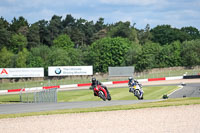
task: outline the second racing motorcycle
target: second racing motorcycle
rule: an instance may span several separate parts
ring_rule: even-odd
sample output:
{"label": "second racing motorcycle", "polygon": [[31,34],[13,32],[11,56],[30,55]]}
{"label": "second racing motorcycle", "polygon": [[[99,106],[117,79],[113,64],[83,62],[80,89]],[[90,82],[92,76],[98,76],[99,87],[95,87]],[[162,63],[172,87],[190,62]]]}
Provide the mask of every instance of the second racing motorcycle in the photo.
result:
{"label": "second racing motorcycle", "polygon": [[142,85],[136,84],[137,85],[129,86],[129,88],[130,90],[128,91],[134,94],[134,97],[135,95],[138,99],[139,100],[143,100],[143,96]]}

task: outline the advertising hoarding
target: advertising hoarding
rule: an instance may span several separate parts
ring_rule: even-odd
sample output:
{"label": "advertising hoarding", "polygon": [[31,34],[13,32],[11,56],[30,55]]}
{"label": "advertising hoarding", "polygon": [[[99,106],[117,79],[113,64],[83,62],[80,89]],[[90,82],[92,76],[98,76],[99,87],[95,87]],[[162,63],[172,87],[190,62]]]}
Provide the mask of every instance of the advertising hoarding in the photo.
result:
{"label": "advertising hoarding", "polygon": [[93,75],[93,66],[50,66],[52,67],[48,67],[48,76],[63,76],[78,75]]}
{"label": "advertising hoarding", "polygon": [[44,68],[0,68],[0,78],[16,78],[31,77],[44,77]]}

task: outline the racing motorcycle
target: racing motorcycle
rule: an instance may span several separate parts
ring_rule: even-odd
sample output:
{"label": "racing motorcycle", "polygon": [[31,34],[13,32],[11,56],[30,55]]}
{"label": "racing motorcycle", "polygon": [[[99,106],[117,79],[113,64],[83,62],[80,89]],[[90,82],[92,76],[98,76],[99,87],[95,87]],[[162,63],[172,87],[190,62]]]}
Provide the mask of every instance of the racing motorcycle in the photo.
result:
{"label": "racing motorcycle", "polygon": [[131,89],[129,90],[133,90],[128,92],[132,92],[134,95],[135,96],[139,99],[137,100],[143,100],[143,93],[141,85],[136,85],[128,87]]}
{"label": "racing motorcycle", "polygon": [[110,101],[111,99],[110,93],[109,95],[106,90],[105,91],[105,87],[104,89],[101,85],[97,85],[93,90],[94,90],[94,94],[99,97],[104,101],[106,101],[106,99]]}

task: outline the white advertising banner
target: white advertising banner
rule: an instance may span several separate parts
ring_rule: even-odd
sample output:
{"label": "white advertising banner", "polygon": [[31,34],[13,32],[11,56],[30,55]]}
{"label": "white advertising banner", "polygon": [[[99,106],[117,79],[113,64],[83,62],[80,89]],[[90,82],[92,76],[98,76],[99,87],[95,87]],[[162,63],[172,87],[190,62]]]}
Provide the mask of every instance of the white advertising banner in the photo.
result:
{"label": "white advertising banner", "polygon": [[48,67],[48,76],[63,76],[78,75],[93,75],[93,66],[51,66],[53,67]]}
{"label": "white advertising banner", "polygon": [[44,68],[0,68],[0,78],[16,78],[31,77],[44,77]]}

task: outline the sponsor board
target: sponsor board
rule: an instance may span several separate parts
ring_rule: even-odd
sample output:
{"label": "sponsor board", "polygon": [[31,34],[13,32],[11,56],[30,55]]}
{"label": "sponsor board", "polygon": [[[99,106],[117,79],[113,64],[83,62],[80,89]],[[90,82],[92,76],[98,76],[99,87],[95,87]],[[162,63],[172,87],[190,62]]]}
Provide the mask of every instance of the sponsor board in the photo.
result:
{"label": "sponsor board", "polygon": [[77,75],[93,75],[93,66],[51,66],[53,67],[48,67],[48,76],[62,76]]}
{"label": "sponsor board", "polygon": [[0,78],[15,78],[30,77],[44,77],[44,68],[0,68]]}

